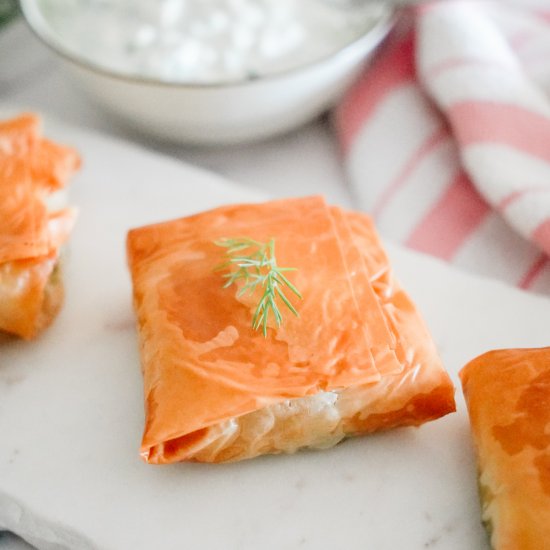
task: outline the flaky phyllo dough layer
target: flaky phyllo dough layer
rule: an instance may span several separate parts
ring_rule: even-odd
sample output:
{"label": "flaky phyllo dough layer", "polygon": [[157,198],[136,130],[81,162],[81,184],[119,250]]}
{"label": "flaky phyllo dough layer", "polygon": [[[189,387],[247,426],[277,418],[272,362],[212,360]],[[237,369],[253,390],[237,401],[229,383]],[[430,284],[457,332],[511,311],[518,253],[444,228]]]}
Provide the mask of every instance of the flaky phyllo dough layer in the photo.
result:
{"label": "flaky phyllo dough layer", "polygon": [[482,501],[482,517],[491,538],[492,547],[496,550],[550,550],[550,348],[534,349],[506,349],[489,352],[471,361],[460,373],[469,413],[472,432],[478,459],[480,496]]}
{"label": "flaky phyllo dough layer", "polygon": [[32,338],[52,321],[62,305],[63,293],[59,262],[60,248],[67,239],[74,225],[75,213],[74,209],[50,206],[52,197],[58,198],[71,175],[76,171],[80,163],[79,156],[74,150],[54,143],[41,137],[40,120],[32,115],[23,115],[14,119],[0,122],[0,330],[26,338]]}
{"label": "flaky phyllo dough layer", "polygon": [[[249,205],[228,206],[186,218],[132,230],[128,238],[128,251],[140,337],[145,396],[146,420],[141,453],[148,463],[166,463],[184,460],[216,462],[238,460],[268,453],[292,452],[302,447],[319,448],[330,446],[349,436],[397,426],[416,425],[454,411],[453,387],[440,362],[433,343],[414,305],[396,281],[369,217],[327,206],[321,197],[312,197]],[[251,328],[251,316],[259,296],[237,295],[235,288],[224,288],[220,273],[214,269],[224,257],[214,240],[245,235],[264,243],[274,236],[279,264],[299,268],[291,274],[304,299],[292,299],[300,317],[286,315],[282,327],[270,326],[266,337]]]}

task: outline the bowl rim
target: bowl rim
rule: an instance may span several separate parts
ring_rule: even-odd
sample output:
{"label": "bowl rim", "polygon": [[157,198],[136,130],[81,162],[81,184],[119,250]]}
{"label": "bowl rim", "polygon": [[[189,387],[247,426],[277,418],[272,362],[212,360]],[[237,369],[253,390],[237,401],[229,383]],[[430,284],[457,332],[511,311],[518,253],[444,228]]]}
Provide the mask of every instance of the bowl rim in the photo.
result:
{"label": "bowl rim", "polygon": [[[41,42],[64,59],[73,63],[80,67],[107,77],[132,83],[167,87],[172,88],[186,88],[207,89],[239,87],[256,83],[281,79],[297,74],[311,68],[321,65],[350,51],[361,46],[369,46],[372,50],[385,38],[395,23],[398,10],[390,5],[386,5],[385,11],[366,32],[346,43],[337,49],[313,61],[265,75],[247,76],[237,79],[221,81],[205,82],[178,80],[171,80],[136,74],[126,73],[111,69],[78,54],[65,44],[58,34],[53,31],[38,5],[38,0],[20,0],[20,7],[25,21],[30,29]],[[383,0],[376,0],[381,4]]]}

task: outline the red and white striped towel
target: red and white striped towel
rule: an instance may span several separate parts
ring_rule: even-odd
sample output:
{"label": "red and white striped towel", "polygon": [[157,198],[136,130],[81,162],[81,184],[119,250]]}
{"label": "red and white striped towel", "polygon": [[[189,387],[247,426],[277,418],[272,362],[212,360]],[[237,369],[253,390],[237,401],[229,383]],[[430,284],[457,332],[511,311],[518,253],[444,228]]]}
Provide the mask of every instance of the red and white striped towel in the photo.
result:
{"label": "red and white striped towel", "polygon": [[540,292],[550,293],[550,170],[550,11],[496,2],[470,2],[457,0],[434,3],[406,12],[380,52],[335,112],[335,123],[341,141],[349,177],[359,205],[374,216],[383,235],[467,269]]}

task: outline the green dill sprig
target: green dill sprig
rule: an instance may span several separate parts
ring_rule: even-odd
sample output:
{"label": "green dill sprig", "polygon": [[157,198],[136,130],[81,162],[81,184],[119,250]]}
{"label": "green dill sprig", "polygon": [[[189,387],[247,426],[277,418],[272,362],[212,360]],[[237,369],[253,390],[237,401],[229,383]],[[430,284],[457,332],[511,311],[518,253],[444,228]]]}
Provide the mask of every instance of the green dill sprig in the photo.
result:
{"label": "green dill sprig", "polygon": [[240,281],[245,282],[236,295],[240,297],[246,293],[253,294],[258,289],[262,289],[262,294],[252,318],[252,330],[259,330],[261,326],[264,337],[267,337],[267,325],[270,315],[272,315],[278,328],[282,324],[283,318],[277,302],[280,300],[294,315],[299,316],[297,311],[282,290],[286,287],[301,300],[302,295],[283,273],[296,270],[296,268],[278,266],[275,254],[275,242],[272,237],[266,244],[243,236],[243,238],[226,238],[216,241],[215,244],[226,249],[227,260],[216,269],[229,269],[229,272],[221,276],[226,280],[223,287],[227,288]]}

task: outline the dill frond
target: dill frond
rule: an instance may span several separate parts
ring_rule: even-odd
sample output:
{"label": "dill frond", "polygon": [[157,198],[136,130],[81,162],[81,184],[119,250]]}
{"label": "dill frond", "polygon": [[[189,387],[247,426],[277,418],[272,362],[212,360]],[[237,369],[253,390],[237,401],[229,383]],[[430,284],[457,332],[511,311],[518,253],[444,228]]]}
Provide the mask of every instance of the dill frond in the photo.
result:
{"label": "dill frond", "polygon": [[252,329],[257,330],[262,330],[263,336],[267,336],[267,327],[270,315],[274,319],[277,327],[281,326],[284,319],[278,305],[282,302],[294,315],[299,316],[298,312],[283,291],[287,289],[301,300],[302,295],[283,273],[296,270],[296,268],[278,266],[275,254],[275,241],[272,237],[266,244],[246,237],[241,238],[225,238],[214,242],[216,245],[225,248],[226,261],[217,267],[218,270],[229,270],[222,276],[225,280],[223,287],[227,288],[241,281],[244,282],[237,295],[254,294],[259,288],[262,292],[252,318]]}

